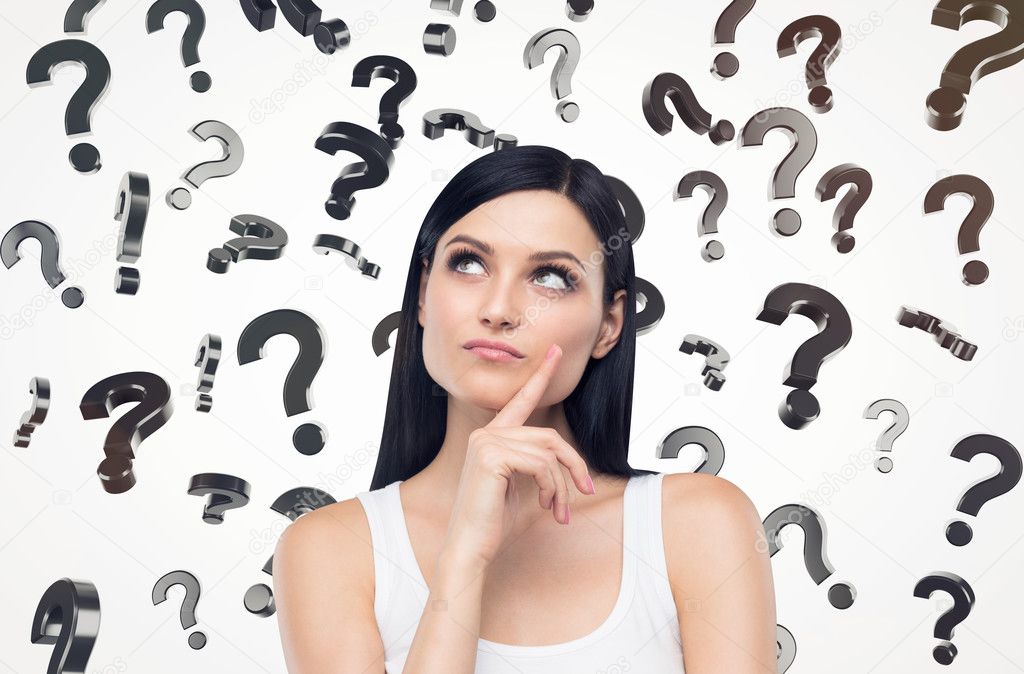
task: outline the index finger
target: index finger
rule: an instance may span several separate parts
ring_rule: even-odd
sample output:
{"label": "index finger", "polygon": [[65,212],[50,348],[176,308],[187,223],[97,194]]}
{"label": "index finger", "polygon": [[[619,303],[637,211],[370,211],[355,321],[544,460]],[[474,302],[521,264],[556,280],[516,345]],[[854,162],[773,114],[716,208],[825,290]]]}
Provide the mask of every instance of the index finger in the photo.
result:
{"label": "index finger", "polygon": [[543,394],[546,390],[553,372],[561,358],[562,351],[559,346],[555,345],[555,352],[551,357],[544,360],[523,386],[486,426],[488,427],[519,426],[525,422],[533,411]]}

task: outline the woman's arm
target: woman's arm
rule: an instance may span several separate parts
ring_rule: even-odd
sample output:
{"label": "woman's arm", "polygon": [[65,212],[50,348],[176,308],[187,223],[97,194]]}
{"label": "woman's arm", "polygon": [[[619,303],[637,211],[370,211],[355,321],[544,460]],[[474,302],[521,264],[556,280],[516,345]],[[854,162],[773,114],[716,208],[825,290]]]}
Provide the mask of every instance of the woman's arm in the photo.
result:
{"label": "woman's arm", "polygon": [[288,673],[293,674],[385,674],[384,651],[374,612],[373,555],[369,526],[362,505],[355,498],[326,506],[301,516],[286,528],[275,548],[273,582],[278,622]]}
{"label": "woman's arm", "polygon": [[404,669],[404,674],[474,674],[480,627],[482,595],[487,569],[479,563],[455,558],[442,552],[437,562],[428,599],[409,650]]}
{"label": "woman's arm", "polygon": [[663,477],[663,529],[669,574],[679,621],[686,674],[777,674],[776,615],[773,579],[761,519],[749,498],[733,483],[717,476],[685,473]]}

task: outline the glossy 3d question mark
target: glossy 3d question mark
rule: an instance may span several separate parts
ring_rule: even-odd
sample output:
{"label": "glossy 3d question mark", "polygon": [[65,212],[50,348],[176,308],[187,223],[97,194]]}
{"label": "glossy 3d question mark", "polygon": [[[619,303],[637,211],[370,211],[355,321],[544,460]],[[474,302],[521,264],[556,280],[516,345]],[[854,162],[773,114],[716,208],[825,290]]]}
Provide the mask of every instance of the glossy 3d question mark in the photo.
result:
{"label": "glossy 3d question mark", "polygon": [[94,10],[100,7],[104,4],[105,0],[74,0],[70,5],[66,11],[64,21],[64,32],[69,33],[86,33],[86,25]]}
{"label": "glossy 3d question mark", "polygon": [[805,76],[807,85],[810,89],[808,101],[816,113],[825,113],[832,109],[834,101],[831,89],[827,87],[826,72],[828,68],[836,59],[841,51],[842,31],[838,24],[829,17],[821,15],[812,15],[795,20],[782,30],[777,42],[777,53],[780,58],[798,53],[797,48],[803,41],[816,36],[820,41],[809,57],[805,67]]}
{"label": "glossy 3d question mark", "polygon": [[704,377],[704,385],[708,388],[716,391],[721,389],[725,381],[725,377],[722,371],[728,364],[730,360],[729,353],[719,344],[705,337],[695,334],[687,334],[679,347],[680,351],[687,354],[700,353],[706,357],[702,373]]}
{"label": "glossy 3d question mark", "polygon": [[423,118],[422,132],[428,139],[435,140],[442,137],[447,129],[461,130],[466,141],[479,148],[486,148],[490,147],[495,151],[517,146],[519,140],[511,134],[495,134],[494,130],[484,125],[480,119],[471,112],[452,108],[438,108],[424,113]]}
{"label": "glossy 3d question mark", "polygon": [[[305,37],[313,33],[316,27],[321,22],[322,10],[310,0],[279,0],[278,4],[287,22],[298,32]],[[247,19],[253,27],[262,32],[271,28],[275,25],[277,8],[271,0],[239,0],[240,5]]]}
{"label": "glossy 3d question mark", "polygon": [[[685,175],[678,183],[673,194],[673,200],[692,197],[694,189],[700,186],[708,195],[710,200],[702,215],[698,229],[698,237],[718,232],[718,219],[724,211],[728,202],[728,190],[723,180],[715,173],[708,171],[694,171]],[[710,240],[704,246],[701,252],[702,259],[707,262],[719,260],[724,256],[724,246],[716,240]]]}
{"label": "glossy 3d question mark", "polygon": [[[282,493],[269,508],[274,511],[289,518],[293,522],[303,515],[326,505],[336,503],[334,497],[322,490],[309,487],[297,487]],[[243,603],[248,612],[266,618],[277,612],[272,589],[264,583],[251,585],[244,596]],[[262,570],[269,575],[273,575],[273,555],[270,555]]]}
{"label": "glossy 3d question mark", "polygon": [[325,203],[325,209],[332,218],[343,220],[349,218],[357,200],[352,196],[354,192],[379,186],[387,180],[394,162],[394,157],[391,147],[379,134],[354,123],[346,122],[331,122],[323,129],[314,144],[317,149],[331,155],[343,150],[355,153],[364,161],[346,165],[332,185],[331,195]]}
{"label": "glossy 3d question mark", "polygon": [[416,73],[410,65],[397,57],[386,55],[372,55],[362,59],[353,67],[352,86],[369,87],[374,78],[387,78],[395,83],[380,97],[378,122],[381,126],[381,135],[393,150],[399,147],[405,133],[403,127],[398,123],[399,109],[418,87]]}
{"label": "glossy 3d question mark", "polygon": [[926,123],[933,129],[946,131],[958,128],[963,118],[972,85],[985,76],[1016,64],[1024,58],[1024,16],[1020,16],[1021,4],[1009,0],[939,0],[934,7],[931,19],[933,25],[958,30],[969,21],[982,20],[996,24],[1002,28],[999,32],[965,46],[955,53],[943,69],[939,88],[932,91],[926,99]]}
{"label": "glossy 3d question mark", "polygon": [[[733,0],[723,11],[719,17],[714,28],[713,37],[713,45],[726,44],[731,44],[735,42],[735,32],[740,22],[753,8],[756,0]],[[724,80],[733,76],[738,72],[739,62],[736,56],[730,52],[726,51],[716,55],[711,68],[711,72],[716,78]]]}
{"label": "glossy 3d question mark", "polygon": [[[987,183],[973,175],[960,174],[941,179],[931,186],[925,196],[923,207],[925,215],[944,210],[946,201],[952,194],[962,194],[971,198],[972,208],[958,230],[957,247],[959,254],[980,251],[979,235],[982,228],[990,218],[994,210],[994,195]],[[985,263],[979,260],[972,260],[963,266],[961,279],[964,284],[969,286],[978,285],[985,282],[989,274],[989,269]]]}
{"label": "glossy 3d question mark", "polygon": [[[561,99],[571,94],[571,77],[580,60],[581,50],[579,42],[575,35],[568,30],[557,28],[547,28],[536,33],[527,41],[523,54],[523,63],[529,70],[541,65],[548,50],[554,47],[559,47],[557,60],[551,74],[550,85],[551,94],[557,99]],[[559,101],[555,109],[556,114],[565,122],[573,122],[578,118],[580,110],[576,103],[568,101]]]}
{"label": "glossy 3d question mark", "polygon": [[104,442],[105,459],[100,462],[97,472],[104,490],[112,494],[124,493],[137,483],[133,471],[134,452],[143,441],[163,426],[173,414],[173,402],[169,385],[162,377],[146,371],[135,371],[116,374],[99,381],[85,392],[79,406],[83,419],[88,420],[109,417],[112,410],[125,403],[134,402],[139,403],[118,419],[109,430]]}
{"label": "glossy 3d question mark", "polygon": [[[976,516],[983,505],[989,501],[1011,490],[1019,482],[1022,475],[1022,460],[1019,452],[1012,444],[1000,437],[988,434],[974,434],[963,438],[956,444],[951,452],[952,457],[968,462],[980,454],[989,454],[997,459],[1000,467],[997,473],[972,485],[961,497],[956,507],[957,511]],[[946,526],[946,538],[952,545],[963,546],[973,539],[973,531],[969,524],[960,520],[952,520]]]}
{"label": "glossy 3d question mark", "polygon": [[244,479],[231,475],[219,473],[202,473],[191,476],[187,491],[189,495],[206,497],[202,517],[204,522],[215,525],[223,523],[225,511],[242,507],[249,503],[251,494],[251,485]]}
{"label": "glossy 3d question mark", "polygon": [[934,336],[936,342],[949,351],[959,359],[967,361],[972,360],[977,350],[977,345],[968,342],[959,335],[955,326],[932,315],[914,308],[906,306],[901,306],[897,315],[897,321],[902,326],[910,328],[917,328]]}
{"label": "glossy 3d question mark", "polygon": [[[205,142],[212,138],[217,140],[222,146],[223,155],[220,159],[198,163],[187,170],[180,178],[197,189],[206,181],[212,178],[230,176],[239,170],[244,158],[244,145],[238,133],[225,123],[215,120],[205,120],[191,127],[189,133],[198,140]],[[185,188],[178,187],[169,191],[165,197],[167,204],[178,210],[184,210],[191,205],[191,193]]]}
{"label": "glossy 3d question mark", "polygon": [[29,384],[29,392],[33,397],[32,404],[29,410],[22,414],[19,424],[19,428],[15,431],[13,442],[14,446],[23,448],[28,447],[34,430],[45,421],[50,405],[50,381],[44,377],[33,377]]}
{"label": "glossy 3d question mark", "polygon": [[635,244],[642,234],[646,217],[645,210],[642,203],[629,185],[621,179],[604,173],[604,179],[608,180],[624,215],[630,245]]}
{"label": "glossy 3d question mark", "polygon": [[636,300],[643,303],[643,308],[636,313],[636,335],[641,336],[653,330],[664,316],[666,306],[663,294],[654,284],[641,277],[637,276],[635,280],[636,290]]}
{"label": "glossy 3d question mark", "polygon": [[688,83],[678,74],[663,71],[646,84],[642,94],[642,109],[646,120],[653,130],[664,136],[672,130],[673,117],[665,105],[666,96],[671,100],[681,120],[694,132],[702,135],[706,133],[714,144],[721,145],[732,140],[735,136],[735,128],[729,120],[722,119],[712,124],[712,115],[700,105]]}
{"label": "glossy 3d question mark", "polygon": [[[805,506],[797,504],[786,504],[776,509],[766,517],[763,524],[767,538],[769,558],[782,548],[779,534],[786,525],[795,524],[803,530],[804,539],[803,556],[805,566],[815,584],[819,585],[836,571],[826,556],[826,532],[823,520],[818,513]],[[828,599],[831,605],[838,609],[845,609],[853,605],[856,595],[856,590],[850,583],[835,583],[828,589]]]}
{"label": "glossy 3d question mark", "polygon": [[[30,220],[18,223],[7,232],[0,243],[0,258],[8,270],[20,260],[19,246],[26,238],[34,238],[40,243],[40,265],[44,278],[51,289],[67,280],[59,265],[60,244],[57,232],[47,224],[39,221]],[[69,308],[77,308],[83,304],[85,295],[80,287],[70,286],[62,291],[61,298],[63,304]]]}
{"label": "glossy 3d question mark", "polygon": [[206,333],[202,339],[197,349],[194,365],[199,368],[197,387],[197,394],[194,404],[196,411],[203,412],[209,412],[213,402],[210,392],[214,384],[215,374],[222,355],[222,340],[218,334]]}
{"label": "glossy 3d question mark", "polygon": [[[136,262],[142,253],[142,243],[149,207],[150,186],[147,174],[131,171],[124,173],[115,202],[115,218],[121,223],[117,247],[117,260],[121,262]],[[140,285],[140,274],[137,268],[123,266],[118,268],[115,274],[115,293],[136,295]]]}
{"label": "glossy 3d question mark", "polygon": [[913,591],[914,597],[929,598],[935,591],[945,591],[953,598],[954,604],[937,621],[932,635],[944,641],[933,648],[933,657],[936,662],[945,665],[951,664],[957,655],[957,650],[951,641],[955,627],[969,615],[975,602],[975,594],[969,583],[959,576],[949,572],[935,571],[917,582]]}
{"label": "glossy 3d question mark", "polygon": [[[750,118],[744,126],[738,139],[739,147],[761,146],[767,133],[774,129],[780,129],[790,137],[791,149],[777,167],[769,184],[768,195],[770,200],[795,197],[795,187],[797,178],[810,162],[816,152],[817,136],[815,128],[807,116],[792,108],[779,107],[762,110]],[[781,236],[791,236],[800,230],[802,222],[799,212],[785,207],[774,214],[771,221],[771,231]]]}
{"label": "glossy 3d question mark", "polygon": [[[199,580],[192,574],[183,570],[176,570],[167,573],[156,582],[152,590],[151,599],[154,606],[164,602],[167,598],[168,589],[175,585],[181,585],[185,590],[185,596],[182,602],[179,615],[182,628],[187,629],[196,625],[195,611],[200,597],[201,591]],[[188,645],[195,650],[203,649],[207,642],[207,636],[201,631],[196,631],[188,635]]]}
{"label": "glossy 3d question mark", "polygon": [[[252,320],[243,330],[238,340],[236,353],[239,366],[264,358],[266,342],[272,337],[281,334],[289,334],[299,343],[299,352],[285,379],[283,394],[285,412],[288,417],[312,410],[311,385],[322,364],[326,353],[326,336],[321,326],[311,317],[300,311],[289,309],[280,309],[265,313]],[[293,444],[300,453],[310,455],[318,453],[326,442],[326,430],[317,423],[305,423],[296,428],[292,436]]]}
{"label": "glossy 3d question mark", "polygon": [[328,255],[332,252],[338,252],[349,267],[360,272],[364,278],[378,278],[381,267],[362,256],[360,247],[354,242],[347,238],[328,233],[321,233],[315,237],[312,248],[318,254]]}
{"label": "glossy 3d question mark", "polygon": [[94,584],[88,581],[70,579],[65,577],[58,580],[50,585],[39,600],[32,622],[30,640],[34,644],[55,644],[47,669],[47,674],[84,674],[99,631],[100,621],[100,604],[97,590]]}
{"label": "glossy 3d question mark", "polygon": [[704,451],[704,459],[693,472],[703,474],[718,475],[724,464],[725,452],[724,445],[719,436],[711,430],[700,426],[686,426],[675,429],[659,442],[655,453],[658,459],[677,459],[681,450],[686,446],[692,444],[698,445]]}
{"label": "glossy 3d question mark", "polygon": [[851,186],[840,202],[833,215],[833,227],[837,230],[831,239],[832,246],[840,253],[849,253],[855,247],[855,238],[846,232],[853,227],[854,220],[873,190],[873,179],[869,172],[853,163],[847,163],[836,166],[825,173],[816,185],[815,196],[819,201],[824,202],[835,198],[839,189],[845,185]]}
{"label": "glossy 3d question mark", "polygon": [[[110,65],[105,55],[91,43],[76,39],[64,39],[47,44],[34,53],[26,67],[26,82],[32,88],[52,83],[52,77],[55,69],[68,63],[79,63],[86,68],[86,77],[68,103],[65,115],[66,136],[74,136],[91,133],[91,113],[106,91],[111,75]],[[69,160],[76,171],[85,174],[96,173],[101,167],[100,155],[96,147],[88,143],[80,143],[73,146],[69,154]]]}
{"label": "glossy 3d question mark", "polygon": [[229,229],[241,236],[225,242],[222,246],[209,251],[206,265],[207,269],[215,273],[226,273],[230,262],[239,262],[246,259],[272,260],[280,258],[289,240],[286,230],[273,221],[261,216],[252,214],[239,214],[231,218]]}
{"label": "glossy 3d question mark", "polygon": [[795,639],[789,629],[777,623],[776,628],[777,662],[777,674],[784,674],[788,670],[795,660],[797,648]]}
{"label": "glossy 3d question mark", "polygon": [[795,429],[802,428],[818,417],[820,406],[815,396],[808,391],[816,384],[820,366],[845,348],[852,336],[852,324],[848,313],[843,305],[834,295],[819,287],[801,283],[785,283],[774,288],[765,298],[762,309],[756,318],[779,326],[792,314],[800,314],[809,318],[818,326],[820,332],[801,344],[784,370],[784,385],[795,387],[780,404],[778,410],[780,418],[786,426]]}
{"label": "glossy 3d question mark", "polygon": [[[205,14],[200,4],[195,0],[157,0],[148,10],[146,16],[146,30],[149,35],[163,28],[167,15],[175,11],[180,11],[188,17],[188,23],[181,39],[180,52],[183,64],[186,68],[199,63],[198,44],[205,29]],[[213,81],[207,72],[199,70],[192,73],[190,77],[191,88],[197,92],[205,92],[209,90]]]}
{"label": "glossy 3d question mark", "polygon": [[[865,409],[863,417],[867,419],[878,419],[880,414],[887,411],[893,413],[893,422],[877,439],[876,445],[877,451],[891,452],[895,441],[909,427],[910,415],[905,405],[895,399],[881,399],[873,402]],[[876,470],[883,473],[889,473],[893,467],[892,459],[888,457],[878,457],[875,461]]]}

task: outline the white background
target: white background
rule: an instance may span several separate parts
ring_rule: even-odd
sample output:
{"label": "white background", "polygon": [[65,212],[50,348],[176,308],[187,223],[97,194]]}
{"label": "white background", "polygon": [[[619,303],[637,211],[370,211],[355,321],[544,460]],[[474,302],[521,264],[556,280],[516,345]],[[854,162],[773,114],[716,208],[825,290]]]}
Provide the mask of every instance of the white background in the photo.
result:
{"label": "white background", "polygon": [[[944,671],[931,657],[933,624],[948,605],[944,592],[922,601],[911,594],[918,579],[937,569],[960,574],[973,586],[978,602],[954,634],[959,671],[1014,672],[1024,669],[1019,627],[1022,487],[1017,487],[966,518],[976,531],[972,544],[956,549],[942,535],[962,492],[998,469],[990,455],[966,464],[948,456],[958,438],[990,432],[1024,448],[1018,379],[1024,365],[1019,156],[1024,138],[1024,65],[992,74],[974,86],[961,128],[938,133],[924,122],[924,101],[954,51],[998,29],[979,21],[957,32],[930,25],[928,2],[759,3],[736,32],[740,74],[724,83],[710,76],[712,28],[726,2],[602,2],[582,24],[569,21],[560,0],[499,1],[499,16],[488,25],[475,22],[469,1],[459,17],[431,10],[428,2],[327,2],[323,17],[342,16],[354,34],[350,46],[327,58],[279,17],[276,29],[256,33],[235,2],[205,2],[207,28],[198,48],[213,89],[193,93],[177,52],[186,17],[173,13],[160,33],[145,33],[146,2],[111,2],[96,10],[85,37],[105,52],[114,73],[106,95],[93,111],[91,137],[104,161],[98,174],[82,177],[69,166],[62,117],[85,70],[63,67],[50,87],[28,88],[24,68],[37,48],[66,36],[62,31],[65,3],[0,2],[0,143],[3,231],[23,220],[43,219],[60,233],[62,267],[87,292],[84,307],[67,310],[41,278],[36,241],[21,246],[22,262],[0,273],[4,385],[0,387],[0,480],[9,505],[1,524],[0,672],[44,671],[52,648],[28,643],[30,621],[42,592],[61,576],[89,580],[99,589],[103,617],[88,672],[285,671],[275,618],[252,617],[241,605],[246,587],[273,579],[260,571],[288,520],[268,509],[281,492],[299,486],[322,487],[340,501],[369,488],[384,416],[392,352],[375,357],[369,336],[380,319],[398,309],[414,238],[427,209],[448,178],[482,152],[453,131],[433,142],[420,134],[422,114],[439,106],[464,109],[524,144],[551,144],[628,182],[644,204],[647,224],[634,249],[637,273],[664,293],[666,313],[656,329],[638,339],[630,463],[668,473],[692,470],[698,453],[658,461],[654,448],[674,428],[697,423],[716,430],[727,447],[723,476],[745,489],[763,517],[783,503],[805,502],[824,517],[833,576],[816,587],[802,564],[800,530],[788,526],[773,564],[780,621],[799,643],[792,674],[824,671],[888,673]],[[644,121],[640,96],[646,81],[667,70],[683,76],[713,115],[737,125],[773,104],[795,107],[811,117],[820,138],[817,154],[797,182],[797,198],[769,204],[765,185],[789,146],[783,132],[770,132],[763,147],[716,146],[679,123],[660,137]],[[376,130],[377,103],[391,82],[351,88],[351,66],[371,54],[394,54],[415,68],[420,85],[400,111],[406,135],[386,184],[360,193],[351,219],[334,221],[322,209],[332,182],[354,155],[329,156],[312,145],[326,123],[345,120]],[[778,327],[754,320],[768,291],[785,282],[815,283],[839,297],[852,317],[853,337],[846,349],[823,365],[814,392],[823,406],[820,418],[799,432],[777,419],[783,368],[799,345],[818,330],[798,315]],[[112,418],[83,422],[77,404],[89,386],[111,374],[146,369],[166,379],[175,393],[175,415],[136,452],[137,486],[121,496],[104,493],[95,472]],[[288,336],[271,340],[266,358],[241,369],[233,355],[239,333],[252,318],[281,307],[313,315],[328,335],[328,355],[313,385],[314,411],[286,418],[280,391],[298,348]],[[803,71],[813,40],[792,57],[776,58],[775,38],[793,18],[827,11],[844,30],[845,49],[827,74],[837,102],[831,113],[815,115],[807,105]],[[112,205],[122,176],[128,169],[149,174],[152,196],[136,297],[113,293],[117,224]],[[922,215],[923,193],[950,172],[975,174],[991,185],[997,201],[977,255],[957,255],[956,233],[971,204],[954,196],[943,213]],[[222,120],[242,135],[246,158],[237,174],[204,183],[187,212],[172,211],[162,199],[190,166],[221,156],[218,142],[198,143],[186,130],[203,119]],[[828,245],[836,201],[817,203],[813,187],[824,171],[849,161],[872,172],[875,191],[855,221],[855,251],[841,256]],[[562,27],[579,37],[582,53],[569,96],[582,110],[575,124],[558,120],[548,83],[556,54],[532,71],[522,65],[522,50],[534,32]],[[207,251],[234,237],[227,224],[236,213],[256,213],[285,226],[291,241],[279,261],[240,261],[220,276],[205,269]],[[718,225],[727,256],[713,265],[701,261],[696,226],[707,199],[671,200],[674,184],[693,169],[713,169],[727,182],[731,200]],[[215,528],[201,522],[202,501],[185,493],[189,478],[200,471],[238,474],[253,485],[252,502]],[[203,583],[196,616],[210,641],[202,651],[190,650],[178,620],[181,586],[159,607],[149,601],[154,582],[173,569],[188,569]],[[869,402],[891,396],[911,410],[910,427],[893,447],[894,470],[886,476],[874,470],[872,445],[889,421],[861,418]],[[894,317],[904,303],[948,320],[979,350],[970,363],[956,358],[923,332],[900,327]],[[210,415],[192,410],[196,346],[207,331],[225,338]],[[49,377],[53,387],[50,413],[25,450],[10,445],[34,375]],[[719,393],[700,386],[702,357],[677,351],[691,331],[720,342],[733,356]],[[321,231],[352,238],[382,271],[374,282],[310,247]],[[331,433],[325,451],[308,458],[291,448],[292,428],[315,418]],[[459,36],[449,58],[424,53],[420,37],[427,22],[452,23]],[[784,204],[803,214],[804,230],[787,240],[770,235],[767,219]],[[857,586],[854,606],[842,612],[827,604],[826,588],[839,579]],[[984,259],[992,274],[979,288],[962,285],[959,270],[967,259]]]}

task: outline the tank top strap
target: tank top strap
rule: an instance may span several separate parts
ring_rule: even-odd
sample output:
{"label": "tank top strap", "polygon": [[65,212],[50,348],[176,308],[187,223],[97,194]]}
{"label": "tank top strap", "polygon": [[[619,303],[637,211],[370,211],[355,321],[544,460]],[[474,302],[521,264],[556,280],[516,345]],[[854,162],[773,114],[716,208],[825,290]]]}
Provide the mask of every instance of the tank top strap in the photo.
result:
{"label": "tank top strap", "polygon": [[637,532],[638,567],[637,572],[639,593],[644,595],[646,600],[653,603],[650,608],[655,611],[661,611],[668,619],[676,615],[676,609],[668,574],[663,533],[663,507],[662,503],[664,472],[636,477],[637,485],[633,527]]}
{"label": "tank top strap", "polygon": [[395,510],[392,494],[397,497],[397,482],[386,487],[357,493],[356,497],[361,502],[367,518],[371,534],[374,564],[375,588],[374,610],[382,626],[386,621],[391,603],[390,591],[394,584],[394,564],[389,561],[395,559],[398,554],[396,540],[397,531],[395,520],[401,513]]}

